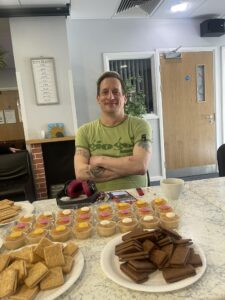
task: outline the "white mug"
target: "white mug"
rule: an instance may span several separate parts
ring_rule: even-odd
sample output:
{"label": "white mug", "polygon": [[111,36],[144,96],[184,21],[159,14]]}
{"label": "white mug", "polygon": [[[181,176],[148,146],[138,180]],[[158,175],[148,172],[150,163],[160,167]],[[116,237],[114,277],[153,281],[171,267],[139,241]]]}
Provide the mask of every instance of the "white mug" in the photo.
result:
{"label": "white mug", "polygon": [[169,200],[174,200],[178,199],[183,189],[184,185],[184,180],[177,178],[167,178],[160,181],[160,185],[163,193]]}

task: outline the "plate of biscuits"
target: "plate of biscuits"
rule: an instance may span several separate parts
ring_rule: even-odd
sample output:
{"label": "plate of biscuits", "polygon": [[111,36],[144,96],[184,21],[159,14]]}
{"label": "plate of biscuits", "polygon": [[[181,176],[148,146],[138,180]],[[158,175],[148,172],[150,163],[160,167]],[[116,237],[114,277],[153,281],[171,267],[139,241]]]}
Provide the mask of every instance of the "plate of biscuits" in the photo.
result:
{"label": "plate of biscuits", "polygon": [[10,224],[19,218],[21,214],[27,215],[25,214],[30,214],[34,211],[34,207],[31,203],[27,202],[17,202],[15,203],[14,201],[7,199],[5,199],[0,201],[0,226],[4,226]]}
{"label": "plate of biscuits", "polygon": [[135,290],[157,293],[158,292],[168,292],[184,288],[194,283],[202,277],[206,269],[206,258],[203,251],[198,245],[193,243],[192,239],[181,237],[176,231],[162,227],[153,231],[149,231],[140,229],[136,229],[128,233],[116,237],[107,244],[104,248],[101,255],[101,267],[106,276],[118,284],[124,287]]}
{"label": "plate of biscuits", "polygon": [[69,289],[77,280],[81,274],[84,266],[84,257],[81,251],[73,241],[69,241],[66,243],[58,243],[53,242],[47,238],[43,238],[37,245],[29,245],[14,251],[4,253],[0,255],[0,298],[15,300],[21,299],[50,300],[55,299]]}

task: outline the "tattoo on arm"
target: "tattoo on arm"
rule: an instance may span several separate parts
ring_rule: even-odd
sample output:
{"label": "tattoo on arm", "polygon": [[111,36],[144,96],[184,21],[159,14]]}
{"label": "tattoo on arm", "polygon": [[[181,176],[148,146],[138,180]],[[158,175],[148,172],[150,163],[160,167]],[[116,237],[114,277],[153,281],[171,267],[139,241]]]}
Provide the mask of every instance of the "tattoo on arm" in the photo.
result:
{"label": "tattoo on arm", "polygon": [[141,140],[138,144],[138,146],[143,148],[144,149],[148,152],[150,152],[151,148],[151,145],[149,141],[145,141]]}
{"label": "tattoo on arm", "polygon": [[102,174],[104,173],[105,169],[101,167],[92,167],[91,166],[90,171],[91,176],[96,178],[101,177]]}
{"label": "tattoo on arm", "polygon": [[90,157],[88,152],[86,151],[88,150],[78,149],[76,151],[76,155],[78,155],[82,156],[86,158],[89,158]]}

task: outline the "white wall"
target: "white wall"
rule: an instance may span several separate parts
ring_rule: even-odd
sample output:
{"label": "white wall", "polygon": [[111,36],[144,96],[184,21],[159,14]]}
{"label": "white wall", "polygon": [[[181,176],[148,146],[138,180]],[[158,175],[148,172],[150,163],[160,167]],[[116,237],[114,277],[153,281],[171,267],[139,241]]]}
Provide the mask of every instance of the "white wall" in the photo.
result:
{"label": "white wall", "polygon": [[105,20],[75,20],[67,19],[68,37],[70,55],[73,73],[74,73],[74,85],[78,116],[78,126],[88,121],[97,117],[99,112],[95,102],[96,88],[96,82],[97,78],[103,71],[103,53],[108,52],[136,52],[153,51],[159,48],[176,48],[181,45],[184,47],[198,47],[219,46],[225,44],[225,36],[214,38],[201,38],[199,33],[200,29],[200,21],[191,21],[185,20],[169,21],[160,20],[152,21],[145,19],[127,19]]}
{"label": "white wall", "polygon": [[[76,127],[76,115],[71,108],[71,100],[69,74],[70,66],[69,62],[67,37],[65,19],[64,17],[28,17],[24,18],[10,18],[10,26],[15,65],[23,119],[26,140],[40,138],[40,134],[41,130],[47,130],[47,124],[54,122],[61,122],[65,124],[65,131],[66,135],[73,135]],[[37,105],[36,102],[34,86],[30,59],[39,56],[48,57],[53,57],[55,60],[56,75],[59,97],[59,104],[51,105]],[[75,105],[73,98],[73,107]]]}

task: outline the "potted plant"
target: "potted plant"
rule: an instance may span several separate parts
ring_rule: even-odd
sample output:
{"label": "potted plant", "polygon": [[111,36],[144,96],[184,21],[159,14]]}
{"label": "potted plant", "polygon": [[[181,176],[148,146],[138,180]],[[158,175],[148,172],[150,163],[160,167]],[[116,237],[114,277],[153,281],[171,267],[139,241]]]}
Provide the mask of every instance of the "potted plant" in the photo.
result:
{"label": "potted plant", "polygon": [[0,69],[1,69],[5,68],[7,64],[6,63],[4,57],[6,52],[2,49],[0,47]]}
{"label": "potted plant", "polygon": [[130,77],[126,80],[125,81],[127,100],[127,102],[125,106],[125,113],[128,114],[142,118],[143,118],[143,115],[147,113],[147,111],[145,103],[145,95],[143,91],[142,90],[138,91],[137,88],[137,84],[140,84],[142,80],[143,79],[139,76],[138,78],[134,77]]}

